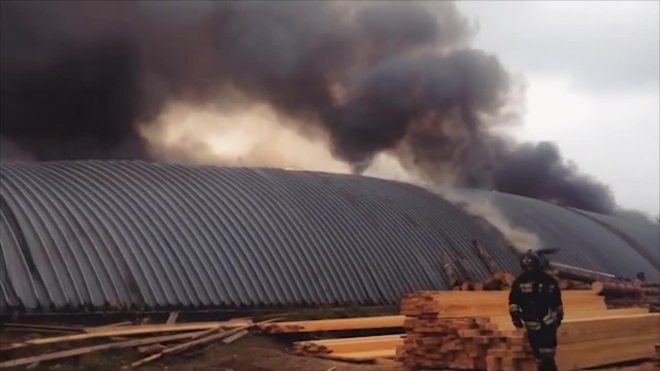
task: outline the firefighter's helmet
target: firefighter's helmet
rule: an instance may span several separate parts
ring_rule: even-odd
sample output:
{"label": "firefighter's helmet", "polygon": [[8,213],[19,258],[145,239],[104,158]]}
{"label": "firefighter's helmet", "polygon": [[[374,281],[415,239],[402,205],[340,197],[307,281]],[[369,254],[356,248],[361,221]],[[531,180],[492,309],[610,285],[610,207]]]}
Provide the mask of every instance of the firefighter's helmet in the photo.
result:
{"label": "firefighter's helmet", "polygon": [[530,249],[521,257],[520,262],[521,268],[525,271],[529,272],[538,270],[541,268],[540,259],[538,255],[534,251]]}

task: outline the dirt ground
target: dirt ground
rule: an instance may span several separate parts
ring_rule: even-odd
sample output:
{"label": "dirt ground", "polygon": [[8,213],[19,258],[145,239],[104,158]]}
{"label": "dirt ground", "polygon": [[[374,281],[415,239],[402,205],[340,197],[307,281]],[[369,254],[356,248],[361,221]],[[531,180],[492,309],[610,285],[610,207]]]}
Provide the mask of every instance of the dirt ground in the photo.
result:
{"label": "dirt ground", "polygon": [[[400,371],[403,369],[384,365],[352,364],[308,357],[295,356],[287,353],[287,348],[286,344],[276,342],[272,337],[256,335],[250,335],[239,340],[235,343],[228,345],[217,344],[202,352],[184,357],[173,357],[139,367],[137,371],[330,371]],[[121,350],[92,354],[60,363],[41,364],[29,370],[33,371],[110,371],[119,370],[123,367],[143,357],[134,350]],[[659,371],[650,363],[606,368],[593,371]]]}
{"label": "dirt ground", "polygon": [[227,346],[217,345],[195,358],[187,361],[182,360],[162,366],[161,370],[210,371],[224,371],[228,370],[237,371],[326,371],[335,367],[334,371],[368,371],[385,370],[389,368],[378,365],[355,365],[309,357],[295,356],[287,353],[286,345],[277,343],[271,338],[263,336],[250,336]]}
{"label": "dirt ground", "polygon": [[[229,345],[215,344],[211,348],[183,357],[170,357],[137,368],[138,371],[288,371],[326,371],[331,369],[335,371],[384,371],[397,369],[388,366],[378,365],[358,365],[309,357],[295,356],[287,353],[287,343],[279,343],[272,337],[256,335],[249,335]],[[125,349],[90,354],[78,358],[36,365],[29,369],[33,371],[108,371],[120,370],[124,366],[144,357],[135,350],[131,349]]]}
{"label": "dirt ground", "polygon": [[[385,365],[353,364],[309,357],[296,356],[289,353],[288,348],[293,341],[301,339],[252,334],[244,337],[229,345],[217,343],[206,349],[201,349],[194,353],[183,356],[170,356],[137,368],[138,371],[309,371],[402,371],[401,368]],[[121,349],[88,354],[80,357],[66,359],[17,369],[36,371],[115,371],[145,357],[133,349]],[[33,352],[46,353],[70,349],[71,344],[53,344],[13,351],[9,354],[0,354],[1,360],[37,355]],[[639,364],[604,368],[597,371],[660,371],[649,362]],[[4,332],[0,335],[1,342],[11,342],[50,335],[18,334],[11,334]],[[351,333],[341,337],[364,336],[368,334]],[[86,345],[95,345],[97,341],[89,341]],[[105,343],[106,339],[98,339],[98,344]]]}

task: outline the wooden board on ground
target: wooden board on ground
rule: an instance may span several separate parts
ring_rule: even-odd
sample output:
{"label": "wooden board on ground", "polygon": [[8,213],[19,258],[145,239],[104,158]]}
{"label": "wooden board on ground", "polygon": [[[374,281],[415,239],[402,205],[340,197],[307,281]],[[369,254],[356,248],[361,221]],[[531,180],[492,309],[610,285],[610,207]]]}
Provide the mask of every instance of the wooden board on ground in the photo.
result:
{"label": "wooden board on ground", "polygon": [[324,358],[341,361],[355,363],[373,362],[377,359],[391,358],[392,359],[395,357],[396,351],[395,349],[385,349],[383,350],[368,351],[358,352],[336,353],[321,356]]}
{"label": "wooden board on ground", "polygon": [[42,362],[82,355],[103,350],[137,347],[157,343],[163,343],[180,340],[188,339],[193,337],[199,332],[187,332],[189,333],[162,336],[152,337],[144,339],[140,339],[104,344],[95,346],[85,347],[35,356],[6,361],[0,363],[0,369],[28,365],[37,362]]}
{"label": "wooden board on ground", "polygon": [[124,367],[123,370],[130,370],[152,361],[159,359],[166,355],[173,354],[180,354],[192,348],[212,343],[219,340],[226,339],[243,332],[247,332],[250,328],[280,320],[279,318],[274,318],[268,320],[257,323],[258,324],[251,323],[215,334],[211,334],[173,347],[165,349],[161,352],[135,362],[130,365]]}
{"label": "wooden board on ground", "polygon": [[196,323],[192,323],[169,325],[143,325],[119,327],[113,327],[105,329],[93,330],[91,332],[64,336],[35,339],[29,340],[19,343],[10,344],[2,350],[16,349],[29,346],[49,344],[90,339],[95,338],[136,335],[156,333],[178,332],[182,332],[213,329],[217,327],[224,328],[233,328],[242,327],[247,325],[239,322],[200,322]]}
{"label": "wooden board on ground", "polygon": [[394,350],[398,345],[402,343],[403,337],[402,333],[397,335],[389,335],[349,338],[309,341],[304,341],[293,343],[292,350],[293,354],[315,356],[329,354],[346,353],[363,352],[381,350]]}
{"label": "wooden board on ground", "polygon": [[166,322],[166,324],[170,325],[176,323],[177,320],[179,315],[179,312],[171,312]]}

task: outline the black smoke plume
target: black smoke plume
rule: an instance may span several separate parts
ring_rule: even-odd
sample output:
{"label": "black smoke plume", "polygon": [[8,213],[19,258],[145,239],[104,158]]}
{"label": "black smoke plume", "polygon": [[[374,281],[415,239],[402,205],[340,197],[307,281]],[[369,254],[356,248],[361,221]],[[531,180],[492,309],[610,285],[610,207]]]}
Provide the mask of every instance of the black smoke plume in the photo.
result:
{"label": "black smoke plume", "polygon": [[240,2],[184,1],[103,2],[61,1],[2,1],[0,6],[1,48],[1,132],[4,158],[30,158],[36,160],[74,159],[149,158],[148,144],[139,134],[139,127],[153,121],[170,102],[221,104],[229,109],[240,109],[245,102],[269,104],[281,114],[297,119],[303,132],[313,126],[331,134],[334,155],[354,165],[358,173],[377,152],[397,152],[431,179],[443,180],[438,169],[450,167],[456,175],[456,185],[496,189],[600,212],[610,212],[615,205],[609,189],[566,165],[553,144],[517,145],[490,133],[511,120],[508,110],[516,85],[494,56],[468,46],[474,31],[451,2],[299,2],[253,1]]}

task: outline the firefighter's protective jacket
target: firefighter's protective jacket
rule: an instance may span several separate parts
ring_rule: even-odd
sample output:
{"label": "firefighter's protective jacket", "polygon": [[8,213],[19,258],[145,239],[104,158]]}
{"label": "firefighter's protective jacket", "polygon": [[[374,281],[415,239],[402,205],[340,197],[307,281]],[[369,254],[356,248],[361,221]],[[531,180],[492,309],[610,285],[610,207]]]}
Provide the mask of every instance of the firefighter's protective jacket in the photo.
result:
{"label": "firefighter's protective jacket", "polygon": [[517,277],[512,286],[509,297],[509,307],[512,320],[520,319],[525,323],[525,327],[529,330],[539,330],[544,327],[558,326],[563,319],[563,307],[561,293],[557,280],[552,276],[545,272],[541,271],[533,274],[526,272]]}

